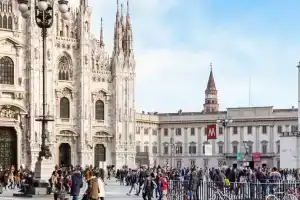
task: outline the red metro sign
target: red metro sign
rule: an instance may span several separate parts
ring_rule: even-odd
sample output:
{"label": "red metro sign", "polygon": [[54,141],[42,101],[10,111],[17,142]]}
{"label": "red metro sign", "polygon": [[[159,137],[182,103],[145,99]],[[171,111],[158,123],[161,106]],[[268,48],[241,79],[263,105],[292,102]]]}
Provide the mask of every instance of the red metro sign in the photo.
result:
{"label": "red metro sign", "polygon": [[215,123],[214,125],[207,125],[207,140],[216,139],[217,139],[216,127]]}

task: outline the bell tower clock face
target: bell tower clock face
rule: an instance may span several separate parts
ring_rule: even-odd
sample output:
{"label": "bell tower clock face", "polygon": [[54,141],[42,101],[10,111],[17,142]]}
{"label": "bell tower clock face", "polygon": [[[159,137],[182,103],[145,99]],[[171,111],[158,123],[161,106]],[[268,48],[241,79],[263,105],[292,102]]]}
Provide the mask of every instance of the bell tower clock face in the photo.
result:
{"label": "bell tower clock face", "polygon": [[212,99],[216,98],[216,96],[212,94],[208,94],[207,97],[207,98]]}

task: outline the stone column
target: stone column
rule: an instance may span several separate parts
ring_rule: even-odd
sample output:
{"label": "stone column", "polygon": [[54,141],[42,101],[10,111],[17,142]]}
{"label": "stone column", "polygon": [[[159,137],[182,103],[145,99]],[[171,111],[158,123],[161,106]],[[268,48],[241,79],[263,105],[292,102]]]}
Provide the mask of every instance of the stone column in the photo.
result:
{"label": "stone column", "polygon": [[256,152],[261,152],[260,149],[260,126],[255,126],[255,147],[256,151],[255,149]]}
{"label": "stone column", "polygon": [[187,132],[188,128],[184,128],[184,140],[183,144],[184,146],[184,150],[183,155],[186,156],[184,157],[189,156],[189,150],[188,152],[189,148],[188,135],[188,130]]}
{"label": "stone column", "polygon": [[274,125],[271,125],[269,128],[270,132],[269,130],[269,135],[270,147],[270,151],[268,152],[272,153],[275,153],[274,148]]}
{"label": "stone column", "polygon": [[201,156],[202,154],[202,133],[201,129],[203,128],[199,127],[197,130],[197,135],[198,141],[197,146],[198,144],[198,155]]}

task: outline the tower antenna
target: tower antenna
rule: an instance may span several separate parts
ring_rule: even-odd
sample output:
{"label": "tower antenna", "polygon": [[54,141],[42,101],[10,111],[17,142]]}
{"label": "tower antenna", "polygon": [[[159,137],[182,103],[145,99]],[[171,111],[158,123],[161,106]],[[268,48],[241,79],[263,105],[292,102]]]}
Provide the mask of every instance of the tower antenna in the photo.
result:
{"label": "tower antenna", "polygon": [[249,105],[247,106],[251,107],[251,74],[249,77],[249,84],[248,88],[249,86],[248,91],[248,99],[249,97],[248,102]]}

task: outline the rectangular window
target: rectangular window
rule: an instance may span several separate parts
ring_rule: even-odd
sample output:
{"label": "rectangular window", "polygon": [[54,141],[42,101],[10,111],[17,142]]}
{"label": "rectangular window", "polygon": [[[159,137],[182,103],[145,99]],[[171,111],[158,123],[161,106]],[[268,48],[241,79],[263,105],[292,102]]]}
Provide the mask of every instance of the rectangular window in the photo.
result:
{"label": "rectangular window", "polygon": [[263,134],[267,134],[267,126],[262,126],[262,132]]}
{"label": "rectangular window", "polygon": [[280,144],[277,144],[277,154],[280,154]]}
{"label": "rectangular window", "polygon": [[202,149],[203,147],[203,154],[205,154],[205,145],[203,145]]}
{"label": "rectangular window", "polygon": [[223,154],[223,145],[219,145],[219,152],[218,150],[219,154]]}
{"label": "rectangular window", "polygon": [[144,135],[148,135],[149,129],[150,128],[145,128],[144,131]]}
{"label": "rectangular window", "polygon": [[157,136],[157,129],[153,129],[152,134],[152,135]]}
{"label": "rectangular window", "polygon": [[292,125],[291,128],[291,132],[297,132],[298,130],[298,126],[296,125]]}
{"label": "rectangular window", "polygon": [[277,133],[282,133],[282,126],[277,126]]}
{"label": "rectangular window", "polygon": [[164,128],[164,136],[168,136],[168,128]]}
{"label": "rectangular window", "polygon": [[267,152],[267,144],[263,144],[262,147],[262,154],[266,154]]}
{"label": "rectangular window", "polygon": [[176,149],[176,154],[182,154],[183,150],[182,146],[177,146]]}
{"label": "rectangular window", "polygon": [[189,147],[189,154],[196,154],[196,146],[192,145],[190,146]]}
{"label": "rectangular window", "polygon": [[252,145],[248,145],[248,154],[252,154],[253,150],[252,151],[253,147]]}
{"label": "rectangular window", "polygon": [[176,136],[181,136],[181,128],[176,128]]}
{"label": "rectangular window", "polygon": [[247,128],[247,132],[248,134],[252,134],[252,126],[248,126]]}
{"label": "rectangular window", "polygon": [[222,135],[223,133],[223,128],[221,127],[219,127],[219,135]]}
{"label": "rectangular window", "polygon": [[233,154],[237,154],[238,152],[238,146],[234,145],[233,148]]}
{"label": "rectangular window", "polygon": [[195,135],[195,128],[192,128],[190,129],[191,131],[190,135],[193,136]]}
{"label": "rectangular window", "polygon": [[233,134],[238,134],[238,127],[233,127]]}
{"label": "rectangular window", "polygon": [[137,127],[136,130],[136,134],[140,134],[140,127]]}
{"label": "rectangular window", "polygon": [[168,146],[165,146],[164,149],[164,154],[168,154],[169,153],[169,149]]}

